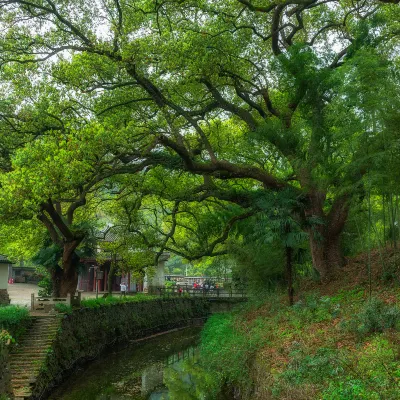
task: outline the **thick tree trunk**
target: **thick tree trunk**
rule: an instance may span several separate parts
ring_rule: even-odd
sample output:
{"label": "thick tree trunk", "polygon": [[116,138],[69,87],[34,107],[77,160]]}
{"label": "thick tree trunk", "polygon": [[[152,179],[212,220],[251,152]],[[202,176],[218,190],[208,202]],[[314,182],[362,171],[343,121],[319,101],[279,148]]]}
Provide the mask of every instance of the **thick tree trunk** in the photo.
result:
{"label": "thick tree trunk", "polygon": [[84,232],[74,232],[71,228],[74,213],[77,208],[86,204],[85,193],[82,191],[79,199],[71,204],[67,213],[67,223],[63,217],[61,204],[58,202],[53,203],[51,198],[41,204],[41,211],[38,216],[39,220],[45,225],[48,230],[53,242],[63,248],[62,263],[61,267],[57,266],[52,273],[53,287],[53,295],[60,297],[66,297],[68,293],[72,294],[76,291],[78,279],[78,272],[79,258],[75,251],[84,238]]}
{"label": "thick tree trunk", "polygon": [[[293,248],[288,246],[285,247],[286,267],[286,272],[285,270],[286,279],[288,290],[288,296],[289,304],[291,307],[294,303],[294,298],[293,277],[293,269],[292,260]],[[291,228],[290,230],[290,225],[288,222],[285,227],[285,232],[286,236],[289,235]]]}
{"label": "thick tree trunk", "polygon": [[109,273],[108,278],[108,295],[112,296],[112,291],[113,287],[112,285],[116,267],[116,257],[117,256],[113,255],[111,261]]}
{"label": "thick tree trunk", "polygon": [[68,293],[73,294],[76,292],[78,280],[78,272],[79,258],[74,252],[71,257],[63,264],[63,275],[60,286],[60,297],[66,297]]}
{"label": "thick tree trunk", "polygon": [[63,277],[63,269],[59,266],[58,265],[52,270],[51,274],[51,278],[53,287],[52,291],[52,295],[57,297],[61,297],[60,294],[60,288]]}
{"label": "thick tree trunk", "polygon": [[75,252],[76,249],[82,239],[76,239],[76,240],[65,242],[64,244],[62,260],[62,268],[58,267],[55,270],[52,274],[53,286],[53,295],[60,297],[67,297],[68,293],[74,294],[76,290],[78,281],[78,272],[79,258]]}
{"label": "thick tree trunk", "polygon": [[293,277],[292,255],[293,251],[291,247],[286,247],[285,251],[286,253],[286,278],[288,289],[288,296],[289,304],[291,307],[294,303],[294,298]]}
{"label": "thick tree trunk", "polygon": [[340,234],[333,237],[315,237],[314,232],[310,232],[310,249],[314,268],[319,272],[321,280],[326,282],[330,280],[335,270],[343,266],[344,262],[344,256],[343,258],[340,242]]}
{"label": "thick tree trunk", "polygon": [[317,217],[320,221],[308,230],[310,243],[310,249],[314,268],[319,272],[321,280],[326,282],[330,280],[336,269],[343,266],[344,262],[341,246],[341,235],[347,219],[349,208],[348,199],[346,196],[338,197],[334,202],[328,214],[324,213],[323,208],[325,198],[325,194],[313,192],[310,196],[310,207],[306,212],[306,216],[310,216]]}

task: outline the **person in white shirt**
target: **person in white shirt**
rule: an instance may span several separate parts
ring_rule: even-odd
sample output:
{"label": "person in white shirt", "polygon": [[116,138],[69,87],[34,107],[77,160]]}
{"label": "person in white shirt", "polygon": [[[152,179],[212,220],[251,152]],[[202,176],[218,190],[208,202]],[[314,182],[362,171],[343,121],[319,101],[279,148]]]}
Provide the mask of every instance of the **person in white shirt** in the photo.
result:
{"label": "person in white shirt", "polygon": [[121,296],[126,296],[126,292],[127,288],[125,283],[122,283],[120,284]]}

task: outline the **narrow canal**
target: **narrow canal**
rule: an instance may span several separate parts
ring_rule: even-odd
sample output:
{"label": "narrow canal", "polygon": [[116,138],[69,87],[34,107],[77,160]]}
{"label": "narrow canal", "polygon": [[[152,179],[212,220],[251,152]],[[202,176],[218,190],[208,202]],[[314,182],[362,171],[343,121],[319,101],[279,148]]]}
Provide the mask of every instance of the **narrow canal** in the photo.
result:
{"label": "narrow canal", "polygon": [[60,386],[55,389],[49,399],[54,400],[125,400],[129,399],[138,400],[151,400],[172,399],[177,397],[171,395],[165,382],[180,381],[184,386],[191,385],[191,376],[182,370],[182,364],[191,360],[195,357],[200,332],[200,328],[192,328],[166,334],[144,341],[135,343],[107,354],[97,359],[84,368],[78,369]]}

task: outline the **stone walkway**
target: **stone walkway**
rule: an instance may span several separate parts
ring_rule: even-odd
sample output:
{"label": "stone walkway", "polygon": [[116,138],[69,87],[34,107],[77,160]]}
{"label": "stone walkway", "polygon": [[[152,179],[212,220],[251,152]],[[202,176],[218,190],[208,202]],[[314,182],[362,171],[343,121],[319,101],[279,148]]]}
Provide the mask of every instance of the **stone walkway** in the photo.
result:
{"label": "stone walkway", "polygon": [[[39,287],[35,284],[23,283],[16,283],[12,284],[8,284],[8,291],[12,306],[13,305],[17,305],[30,307],[31,303],[31,294],[33,293],[38,294]],[[82,292],[82,298],[96,298],[96,293],[94,292]],[[121,292],[113,292],[113,296],[119,296]],[[99,297],[103,296],[104,292],[99,292]]]}
{"label": "stone walkway", "polygon": [[33,293],[38,294],[39,287],[35,284],[23,283],[16,283],[12,284],[8,284],[8,291],[12,306],[13,305],[17,305],[30,307],[31,303],[31,294]]}

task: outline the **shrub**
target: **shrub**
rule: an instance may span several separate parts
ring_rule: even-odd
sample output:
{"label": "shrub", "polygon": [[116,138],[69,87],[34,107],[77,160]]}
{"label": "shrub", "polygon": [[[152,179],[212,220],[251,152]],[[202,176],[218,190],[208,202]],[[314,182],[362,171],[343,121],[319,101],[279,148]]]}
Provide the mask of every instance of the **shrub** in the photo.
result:
{"label": "shrub", "polygon": [[378,334],[363,345],[358,353],[346,359],[347,369],[347,375],[340,379],[332,380],[322,396],[323,400],[343,400],[359,398],[374,399],[396,400],[400,398],[400,388],[398,384],[400,373],[397,344],[391,343],[385,338],[383,334]]}
{"label": "shrub", "polygon": [[318,383],[322,383],[327,379],[334,378],[344,371],[340,363],[337,350],[329,348],[319,348],[314,355],[305,353],[303,349],[299,347],[300,348],[294,350],[289,354],[290,360],[286,370],[280,375],[292,384],[300,384],[305,382]]}
{"label": "shrub", "polygon": [[38,285],[41,289],[38,290],[38,296],[44,297],[48,297],[52,295],[53,285],[51,279],[48,277],[43,277],[43,279],[38,282]]}
{"label": "shrub", "polygon": [[37,266],[39,267],[36,267],[36,273],[41,276],[41,280],[38,283],[39,290],[38,293],[39,296],[47,297],[52,295],[53,289],[53,285],[49,271],[47,268],[41,266]]}
{"label": "shrub", "polygon": [[72,307],[66,304],[62,303],[56,303],[55,306],[55,310],[61,313],[63,313],[70,314],[72,311]]}
{"label": "shrub", "polygon": [[248,326],[245,331],[241,329],[240,322],[236,319],[234,314],[214,314],[207,322],[202,332],[202,336],[200,352],[200,361],[202,365],[213,377],[214,385],[210,382],[210,387],[222,387],[224,383],[233,384],[239,384],[243,387],[250,384],[249,373],[249,363],[254,353],[258,348],[263,336],[259,333],[265,330],[265,325],[259,323],[262,320],[257,320],[252,326]]}
{"label": "shrub", "polygon": [[382,398],[376,393],[371,393],[370,389],[366,383],[359,379],[348,378],[350,379],[338,382],[330,382],[328,389],[324,392],[323,399],[326,400],[345,400],[354,399],[358,398],[363,399],[377,400]]}
{"label": "shrub", "polygon": [[6,344],[10,341],[11,343],[15,342],[15,340],[9,332],[5,330],[1,330],[0,333],[0,349],[2,344]]}
{"label": "shrub", "polygon": [[365,303],[358,314],[355,315],[351,320],[344,322],[344,326],[350,330],[361,335],[365,335],[378,332],[382,332],[386,329],[393,328],[398,328],[400,323],[400,310],[397,306],[386,304],[381,299],[373,298]]}
{"label": "shrub", "polygon": [[29,321],[29,313],[28,309],[24,307],[14,306],[7,306],[3,307],[0,307],[0,328],[8,331],[13,337],[17,339],[25,330],[25,325],[23,322]]}
{"label": "shrub", "polygon": [[142,294],[135,294],[137,295],[123,297],[109,296],[105,298],[101,298],[95,299],[96,298],[84,299],[81,302],[81,306],[89,308],[98,308],[101,306],[106,306],[114,304],[119,304],[135,302],[140,302],[149,301],[161,298],[158,296]]}
{"label": "shrub", "polygon": [[330,297],[320,297],[316,294],[312,294],[307,296],[304,300],[301,300],[294,305],[292,309],[303,321],[310,322],[320,322],[328,320],[335,318],[339,315],[340,309],[339,304],[335,304]]}

